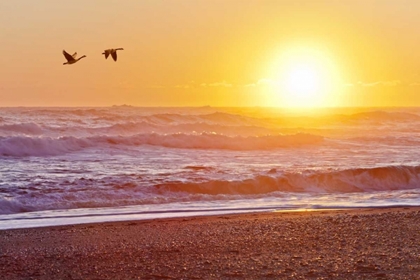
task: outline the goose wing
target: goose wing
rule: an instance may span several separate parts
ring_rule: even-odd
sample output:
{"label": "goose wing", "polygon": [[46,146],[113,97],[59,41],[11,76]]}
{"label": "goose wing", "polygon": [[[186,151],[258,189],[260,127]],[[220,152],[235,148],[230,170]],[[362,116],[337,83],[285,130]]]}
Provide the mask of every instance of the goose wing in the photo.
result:
{"label": "goose wing", "polygon": [[74,57],[68,53],[64,50],[62,51],[64,52],[62,52],[65,57],[67,60],[69,62],[74,60]]}
{"label": "goose wing", "polygon": [[75,60],[76,59],[77,53],[76,51],[72,56]]}
{"label": "goose wing", "polygon": [[103,54],[104,54],[106,59],[107,59],[109,55],[111,50],[110,49],[106,49],[108,50],[105,50]]}
{"label": "goose wing", "polygon": [[115,50],[111,52],[111,55],[114,61],[117,61],[117,53]]}

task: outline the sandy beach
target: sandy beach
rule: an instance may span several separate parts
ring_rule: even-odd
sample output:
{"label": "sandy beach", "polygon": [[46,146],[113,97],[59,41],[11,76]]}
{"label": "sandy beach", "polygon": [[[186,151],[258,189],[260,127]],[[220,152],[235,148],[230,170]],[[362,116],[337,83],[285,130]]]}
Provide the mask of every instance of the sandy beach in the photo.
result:
{"label": "sandy beach", "polygon": [[0,231],[0,279],[7,279],[420,279],[420,208],[416,207],[321,211],[254,213],[248,214],[136,221],[10,230]]}

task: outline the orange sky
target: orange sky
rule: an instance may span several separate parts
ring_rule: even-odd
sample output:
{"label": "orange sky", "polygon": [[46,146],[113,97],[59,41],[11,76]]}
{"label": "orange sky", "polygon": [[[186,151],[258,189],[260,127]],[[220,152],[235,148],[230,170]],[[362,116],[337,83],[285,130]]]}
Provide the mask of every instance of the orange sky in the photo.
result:
{"label": "orange sky", "polygon": [[[288,74],[281,71],[284,54],[296,52],[294,60],[301,55],[298,50],[303,49],[322,55],[321,63],[326,76],[334,77],[333,86],[321,106],[420,106],[420,15],[420,0],[345,0],[339,1],[287,0],[157,0],[127,1],[121,0],[73,1],[40,0],[36,1],[14,0],[0,2],[0,106],[107,106],[115,104],[128,104],[140,106],[284,106],[284,88],[272,85]],[[88,57],[73,65],[62,65],[65,60],[61,53],[63,49]],[[101,53],[104,48],[123,47],[118,62],[104,59]]]}

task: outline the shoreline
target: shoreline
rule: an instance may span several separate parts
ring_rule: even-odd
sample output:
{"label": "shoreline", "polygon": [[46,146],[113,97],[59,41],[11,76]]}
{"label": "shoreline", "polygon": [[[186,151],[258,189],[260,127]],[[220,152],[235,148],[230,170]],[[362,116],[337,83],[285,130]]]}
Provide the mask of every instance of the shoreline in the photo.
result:
{"label": "shoreline", "polygon": [[[50,210],[29,212],[30,215],[36,214],[36,216],[22,216],[23,213],[6,214],[5,217],[13,217],[10,219],[5,219],[0,220],[0,231],[6,230],[38,228],[65,226],[82,225],[136,221],[153,221],[177,218],[188,218],[233,215],[243,215],[257,213],[278,213],[301,212],[338,211],[348,211],[374,209],[387,209],[413,207],[420,207],[420,205],[380,205],[378,206],[354,206],[342,207],[320,208],[283,208],[269,207],[241,209],[243,208],[230,210],[223,208],[209,211],[205,210],[188,211],[184,210],[172,212],[168,211],[148,211],[118,212],[111,214],[95,214],[92,212],[80,215],[80,213],[75,215],[57,216],[52,216],[48,215],[44,217],[40,213],[46,212],[50,213]],[[79,209],[69,209],[70,212]],[[61,212],[63,210],[56,210]]]}
{"label": "shoreline", "polygon": [[284,211],[153,219],[18,229],[0,230],[0,278],[9,279],[205,279],[356,279],[420,279],[420,207],[406,207],[370,208],[330,210]]}

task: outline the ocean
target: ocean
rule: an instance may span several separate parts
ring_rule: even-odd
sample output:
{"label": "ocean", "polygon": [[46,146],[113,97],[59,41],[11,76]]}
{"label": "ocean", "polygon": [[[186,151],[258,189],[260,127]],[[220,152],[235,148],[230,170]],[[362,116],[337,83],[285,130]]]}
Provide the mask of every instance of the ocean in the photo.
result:
{"label": "ocean", "polygon": [[0,229],[21,228],[99,222],[265,211],[296,210],[341,209],[366,207],[420,206],[420,108],[332,108],[296,110],[276,108],[216,108],[212,107],[180,108],[145,108],[122,105],[109,107],[36,108],[32,107],[0,108]]}

